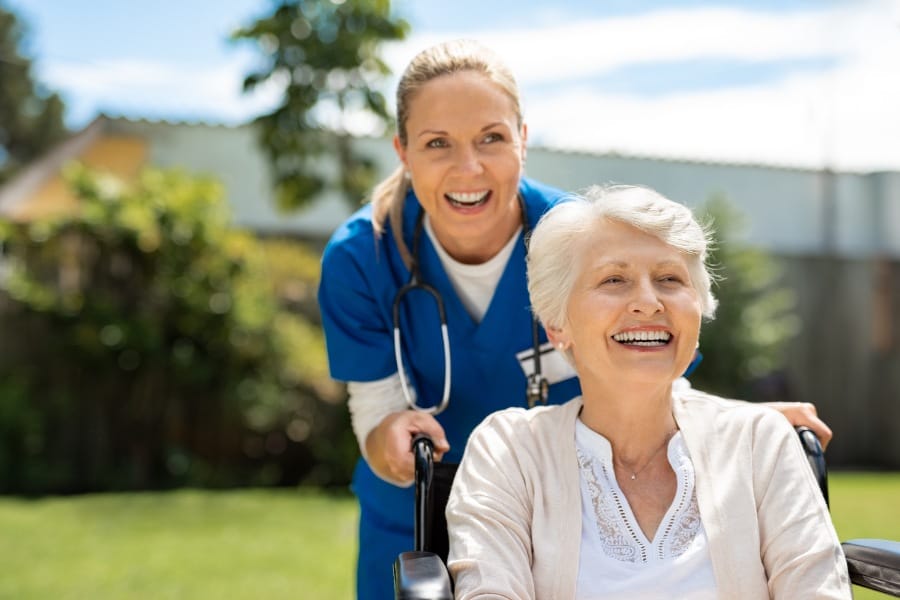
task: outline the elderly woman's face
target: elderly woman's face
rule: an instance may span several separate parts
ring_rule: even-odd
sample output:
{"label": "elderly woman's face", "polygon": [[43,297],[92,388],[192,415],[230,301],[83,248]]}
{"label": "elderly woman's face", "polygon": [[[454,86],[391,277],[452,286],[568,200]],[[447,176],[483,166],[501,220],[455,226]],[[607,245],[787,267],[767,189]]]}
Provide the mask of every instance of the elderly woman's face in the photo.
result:
{"label": "elderly woman's face", "polygon": [[439,77],[427,83],[410,99],[406,147],[395,137],[395,148],[410,174],[413,188],[441,243],[455,258],[457,246],[487,245],[498,251],[521,222],[516,197],[525,151],[525,131],[519,129],[515,105],[498,84],[475,72],[461,72]]}
{"label": "elderly woman's face", "polygon": [[578,373],[583,377],[591,374],[609,381],[626,379],[652,382],[672,382],[684,372],[692,360],[698,342],[701,317],[699,297],[690,280],[686,255],[655,237],[623,224],[604,220],[594,230],[579,259],[581,268],[568,302],[568,320],[561,331],[561,340],[571,345]]}

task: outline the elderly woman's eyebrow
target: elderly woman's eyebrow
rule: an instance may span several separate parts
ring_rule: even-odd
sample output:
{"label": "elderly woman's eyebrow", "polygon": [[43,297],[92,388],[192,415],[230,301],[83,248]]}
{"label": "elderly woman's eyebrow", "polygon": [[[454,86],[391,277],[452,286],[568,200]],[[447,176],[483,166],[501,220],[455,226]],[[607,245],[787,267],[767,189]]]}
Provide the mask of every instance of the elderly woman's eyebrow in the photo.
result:
{"label": "elderly woman's eyebrow", "polygon": [[[634,263],[619,259],[604,259],[602,258],[590,265],[590,269],[595,270],[609,267],[626,268],[631,267]],[[654,268],[673,268],[675,267],[682,268],[686,266],[683,261],[665,259],[653,264]]]}

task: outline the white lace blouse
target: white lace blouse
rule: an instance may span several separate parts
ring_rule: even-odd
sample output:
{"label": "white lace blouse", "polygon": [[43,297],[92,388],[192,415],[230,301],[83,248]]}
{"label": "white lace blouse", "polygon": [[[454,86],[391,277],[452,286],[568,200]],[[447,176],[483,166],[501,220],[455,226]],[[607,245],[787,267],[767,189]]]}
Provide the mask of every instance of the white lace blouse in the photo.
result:
{"label": "white lace blouse", "polygon": [[674,598],[700,600],[716,598],[716,587],[707,540],[700,517],[694,485],[694,469],[681,433],[676,433],[669,442],[667,452],[669,461],[677,475],[677,490],[673,501],[651,541],[640,528],[614,476],[611,446],[606,438],[585,426],[579,419],[576,423],[576,449],[580,469],[582,508],[582,534],[576,596],[580,600],[605,599],[638,600],[656,598]]}

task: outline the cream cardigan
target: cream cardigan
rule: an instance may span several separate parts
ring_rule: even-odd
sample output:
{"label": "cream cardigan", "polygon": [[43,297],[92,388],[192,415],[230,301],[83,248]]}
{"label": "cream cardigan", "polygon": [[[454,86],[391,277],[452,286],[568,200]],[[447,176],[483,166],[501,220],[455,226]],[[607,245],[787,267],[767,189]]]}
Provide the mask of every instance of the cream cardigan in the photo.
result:
{"label": "cream cardigan", "polygon": [[[766,598],[852,598],[845,560],[826,506],[793,428],[782,415],[766,407],[723,399],[690,389],[673,393],[673,412],[695,467],[697,501],[708,540],[719,597],[728,600]],[[579,397],[563,405],[529,410],[514,408],[492,414],[471,434],[446,509],[450,542],[449,569],[455,580],[456,599],[483,598],[566,600],[575,597],[581,538],[581,497],[574,437],[575,421],[583,404]]]}

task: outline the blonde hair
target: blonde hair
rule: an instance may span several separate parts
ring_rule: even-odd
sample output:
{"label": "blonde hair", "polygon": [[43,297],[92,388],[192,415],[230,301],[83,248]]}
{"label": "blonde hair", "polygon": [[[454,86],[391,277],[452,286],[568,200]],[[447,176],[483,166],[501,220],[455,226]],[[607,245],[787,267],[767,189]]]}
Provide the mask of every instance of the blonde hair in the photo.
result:
{"label": "blonde hair", "polygon": [[[474,40],[455,40],[442,43],[424,50],[414,57],[405,70],[398,84],[396,95],[397,133],[400,143],[405,147],[408,141],[406,126],[409,115],[410,103],[418,91],[430,81],[441,76],[470,71],[482,74],[501,88],[512,100],[519,130],[523,124],[517,84],[510,70],[495,53]],[[394,172],[374,187],[371,201],[373,227],[378,237],[383,233],[388,217],[397,242],[398,250],[408,267],[411,263],[410,253],[402,235],[402,209],[410,184],[402,163]]]}
{"label": "blonde hair", "polygon": [[697,221],[689,208],[667,198],[647,187],[627,185],[592,186],[581,194],[558,204],[545,214],[532,232],[527,259],[528,289],[533,310],[546,328],[559,328],[566,322],[569,297],[581,267],[580,255],[599,222],[607,220],[628,225],[653,236],[686,255],[691,282],[698,294],[702,315],[710,320],[714,317],[717,301],[711,290],[713,275],[707,262],[712,233]]}

